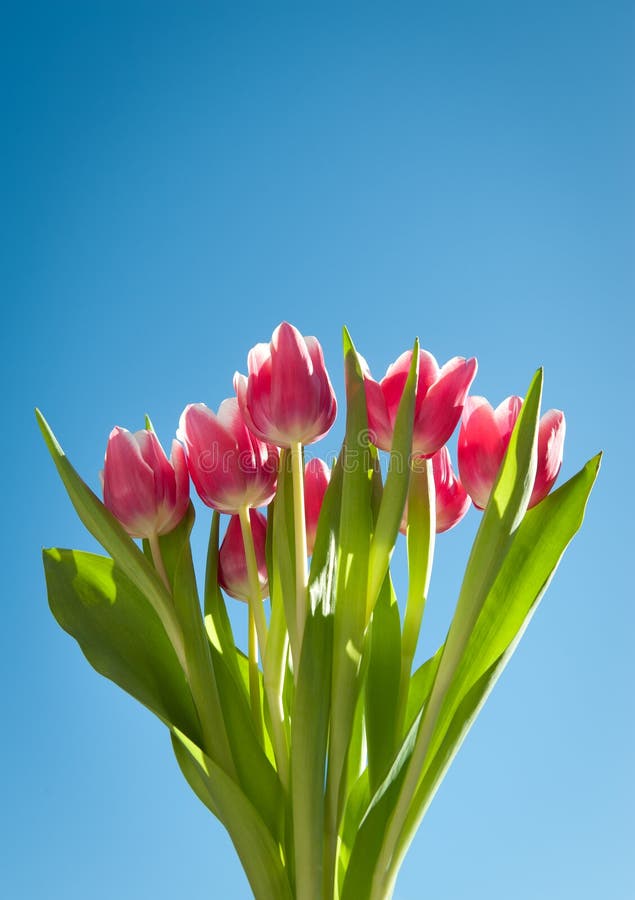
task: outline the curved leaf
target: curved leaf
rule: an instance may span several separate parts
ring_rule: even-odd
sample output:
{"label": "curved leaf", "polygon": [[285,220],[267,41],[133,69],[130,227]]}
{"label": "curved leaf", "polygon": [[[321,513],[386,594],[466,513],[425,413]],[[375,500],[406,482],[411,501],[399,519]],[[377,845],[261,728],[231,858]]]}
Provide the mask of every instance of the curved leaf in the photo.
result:
{"label": "curved leaf", "polygon": [[285,871],[279,847],[256,811],[243,792],[227,774],[209,759],[199,747],[175,728],[172,733],[173,748],[180,767],[189,784],[202,802],[225,824],[240,858],[255,897],[259,900],[294,900]]}
{"label": "curved leaf", "polygon": [[79,551],[52,548],[42,551],[50,608],[61,627],[76,639],[89,662],[98,672],[113,681],[150,709],[166,724],[176,726],[198,743],[202,739],[200,725],[187,681],[171,644],[155,611],[142,593],[110,558]]}

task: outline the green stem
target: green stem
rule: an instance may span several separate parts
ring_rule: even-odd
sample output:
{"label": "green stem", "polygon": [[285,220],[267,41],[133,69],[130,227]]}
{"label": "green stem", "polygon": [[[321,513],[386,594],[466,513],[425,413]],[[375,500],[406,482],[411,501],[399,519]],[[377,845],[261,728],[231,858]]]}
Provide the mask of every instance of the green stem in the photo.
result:
{"label": "green stem", "polygon": [[304,628],[307,612],[307,549],[304,498],[304,473],[302,447],[301,442],[293,442],[290,447],[291,455],[293,491],[295,551],[296,583],[296,614],[298,634],[298,644],[301,649]]}
{"label": "green stem", "polygon": [[417,645],[429,587],[434,553],[436,526],[436,498],[431,459],[420,460],[411,474],[408,499],[408,530],[407,534],[409,579],[402,643],[400,684],[398,697],[396,739],[401,742],[405,723],[412,665]]}
{"label": "green stem", "polygon": [[267,627],[261,594],[257,562],[248,507],[244,506],[239,511],[239,516],[243,540],[250,588],[249,605],[249,612],[253,615],[261,657],[264,659],[267,639]]}
{"label": "green stem", "polygon": [[289,643],[285,623],[284,611],[279,604],[274,604],[272,599],[271,618],[267,646],[267,655],[263,662],[263,682],[274,741],[274,750],[279,774],[282,785],[286,789],[289,783],[289,741],[283,696]]}
{"label": "green stem", "polygon": [[153,534],[148,537],[148,540],[154,565],[157,572],[161,578],[169,593],[172,594],[172,587],[164,563],[160,546],[159,538],[157,534]]}
{"label": "green stem", "polygon": [[248,649],[250,698],[253,716],[257,735],[262,745],[264,738],[262,712],[260,692],[260,677],[258,665],[258,650],[256,626],[254,617],[250,606],[248,612]]}

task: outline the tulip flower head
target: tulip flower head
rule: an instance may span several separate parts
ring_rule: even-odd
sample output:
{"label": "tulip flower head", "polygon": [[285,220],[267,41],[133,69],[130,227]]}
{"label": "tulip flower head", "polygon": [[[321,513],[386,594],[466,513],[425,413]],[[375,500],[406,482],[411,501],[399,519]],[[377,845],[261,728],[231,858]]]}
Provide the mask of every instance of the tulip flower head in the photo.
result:
{"label": "tulip flower head", "polygon": [[154,431],[143,430],[132,433],[122,427],[115,427],[110,434],[106,450],[104,468],[101,475],[105,505],[116,517],[132,537],[143,538],[162,535],[172,531],[185,515],[189,502],[189,479],[183,448],[174,440],[169,461]]}
{"label": "tulip flower head", "polygon": [[307,545],[307,551],[310,556],[313,551],[317,530],[318,522],[324,496],[330,480],[330,469],[324,461],[316,457],[308,461],[305,466],[304,483],[305,517]]}
{"label": "tulip flower head", "polygon": [[295,327],[284,322],[275,329],[270,344],[259,343],[248,354],[248,377],[235,372],[234,385],[241,411],[251,431],[262,440],[280,447],[289,447],[294,444],[309,444],[318,440],[328,432],[335,419],[337,407],[335,395],[325,365],[321,346],[315,337],[303,337]]}
{"label": "tulip flower head", "polygon": [[[495,410],[484,397],[470,396],[465,404],[458,441],[458,461],[461,480],[477,508],[485,509],[509,443],[512,431],[518,417],[523,401],[519,396],[509,396]],[[551,409],[544,414],[539,422],[537,471],[533,489],[528,506],[533,507],[548,494],[556,479],[562,463],[565,432],[565,417],[562,411]]]}
{"label": "tulip flower head", "polygon": [[[448,441],[458,422],[468,391],[477,371],[477,362],[475,358],[454,357],[439,369],[435,356],[424,350],[420,350],[418,379],[416,393],[413,435],[413,453],[430,457]],[[373,379],[367,365],[362,361],[365,368],[364,377],[367,405],[368,422],[372,441],[382,450],[390,451],[398,408],[406,382],[412,358],[412,351],[406,351],[388,368],[385,377],[378,382]]]}
{"label": "tulip flower head", "polygon": [[[249,603],[250,593],[250,586],[240,519],[238,515],[232,515],[219,551],[218,566],[218,583],[230,596]],[[249,513],[258,569],[259,583],[262,599],[266,598],[269,592],[266,562],[266,536],[267,522],[265,516],[256,509],[250,509]]]}
{"label": "tulip flower head", "polygon": [[[464,517],[470,506],[470,498],[454,471],[448,449],[445,445],[431,457],[436,499],[436,533],[441,533],[451,529]],[[406,535],[408,509],[406,505],[400,529],[402,533]]]}
{"label": "tulip flower head", "polygon": [[257,507],[267,505],[274,495],[277,481],[278,453],[276,448],[258,439],[248,428],[241,414],[236,398],[229,398],[222,402],[216,414],[202,403],[188,405],[181,415],[177,437],[184,443],[188,469],[197,492],[205,504],[221,512],[236,514],[242,507]]}

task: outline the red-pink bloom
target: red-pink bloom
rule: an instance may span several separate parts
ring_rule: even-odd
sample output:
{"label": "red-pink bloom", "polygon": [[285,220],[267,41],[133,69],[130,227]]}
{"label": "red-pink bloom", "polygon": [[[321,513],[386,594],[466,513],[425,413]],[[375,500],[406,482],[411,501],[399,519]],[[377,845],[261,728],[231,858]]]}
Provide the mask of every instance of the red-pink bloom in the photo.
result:
{"label": "red-pink bloom", "polygon": [[[238,515],[232,515],[219,551],[218,568],[218,583],[230,596],[248,603],[250,596],[250,586],[240,519]],[[261,599],[267,598],[269,592],[266,562],[266,536],[267,522],[265,516],[256,509],[250,509],[249,513],[258,569],[259,584]]]}
{"label": "red-pink bloom", "polygon": [[236,397],[222,401],[217,414],[201,403],[187,405],[181,416],[177,436],[184,444],[188,468],[198,494],[206,505],[226,513],[237,513],[240,508],[265,506],[272,498],[276,487],[278,460],[278,450],[256,438],[247,427],[239,409]]}
{"label": "red-pink bloom", "polygon": [[132,433],[122,427],[116,427],[110,432],[105,457],[104,470],[101,474],[105,506],[117,517],[131,537],[144,538],[165,534],[173,530],[183,517],[189,504],[189,480],[183,448],[174,440],[169,461],[154,432],[145,430]]}
{"label": "red-pink bloom", "polygon": [[250,429],[261,439],[281,447],[288,447],[294,443],[311,444],[326,434],[334,422],[337,407],[335,395],[325,367],[322,349],[316,338],[302,336],[298,330],[284,321],[274,332],[270,344],[261,343],[254,346],[248,356],[248,377],[236,372],[234,378],[234,385],[242,413]]}
{"label": "red-pink bloom", "polygon": [[307,551],[310,556],[314,547],[318,522],[324,496],[329,483],[331,473],[327,464],[319,458],[313,458],[305,464],[304,483],[305,517],[307,544]]}
{"label": "red-pink bloom", "polygon": [[[475,358],[454,357],[439,369],[435,356],[424,350],[420,350],[413,433],[413,452],[429,457],[446,443],[458,423],[466,396],[477,371],[477,362]],[[389,451],[392,445],[393,435],[398,408],[407,378],[412,358],[412,351],[406,351],[388,368],[385,376],[380,382],[374,381],[366,364],[364,374],[369,428],[373,442],[381,449]]]}
{"label": "red-pink bloom", "polygon": [[[519,396],[508,397],[494,410],[485,398],[471,395],[465,404],[458,441],[458,461],[461,480],[478,509],[485,509],[523,402]],[[565,432],[565,418],[563,412],[551,409],[544,414],[539,422],[537,472],[528,507],[534,506],[548,494],[556,479],[562,463]]]}
{"label": "red-pink bloom", "polygon": [[[470,498],[454,471],[448,449],[445,445],[431,457],[436,499],[436,532],[441,533],[453,528],[466,514],[470,505]],[[406,504],[401,526],[402,533],[406,534],[408,509]]]}

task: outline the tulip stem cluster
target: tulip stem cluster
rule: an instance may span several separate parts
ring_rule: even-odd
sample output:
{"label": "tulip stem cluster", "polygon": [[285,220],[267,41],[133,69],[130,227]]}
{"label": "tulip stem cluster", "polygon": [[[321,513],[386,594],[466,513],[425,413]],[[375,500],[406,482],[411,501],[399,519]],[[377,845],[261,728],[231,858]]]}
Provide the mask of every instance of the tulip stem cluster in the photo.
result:
{"label": "tulip stem cluster", "polygon": [[[494,409],[484,398],[467,396],[477,369],[476,360],[454,357],[442,366],[416,342],[376,381],[344,330],[346,430],[334,468],[315,457],[304,463],[304,448],[325,436],[335,421],[337,406],[319,342],[283,322],[267,344],[258,344],[248,353],[248,375],[234,375],[235,396],[222,401],[216,413],[200,402],[185,407],[169,459],[150,425],[135,434],[118,427],[110,433],[102,476],[103,504],[74,470],[41,415],[37,416],[50,452],[79,516],[109,556],[53,548],[43,553],[51,609],[64,629],[75,636],[92,665],[151,709],[169,728],[176,759],[191,788],[230,833],[256,900],[389,900],[405,853],[453,756],[514,649],[582,518],[599,464],[598,457],[551,495],[562,459],[564,415],[553,409],[540,418],[542,371],[535,375],[525,399],[512,395]],[[415,668],[417,648],[429,592],[436,536],[458,525],[472,505],[484,510],[447,635],[435,654]],[[190,541],[195,517],[190,481],[204,505],[213,509],[202,611]],[[400,532],[406,535],[408,576],[405,603],[400,604],[390,565]],[[225,598],[247,604],[246,656],[237,645]],[[457,476],[446,444],[460,421]],[[384,479],[381,452],[391,453]]]}

